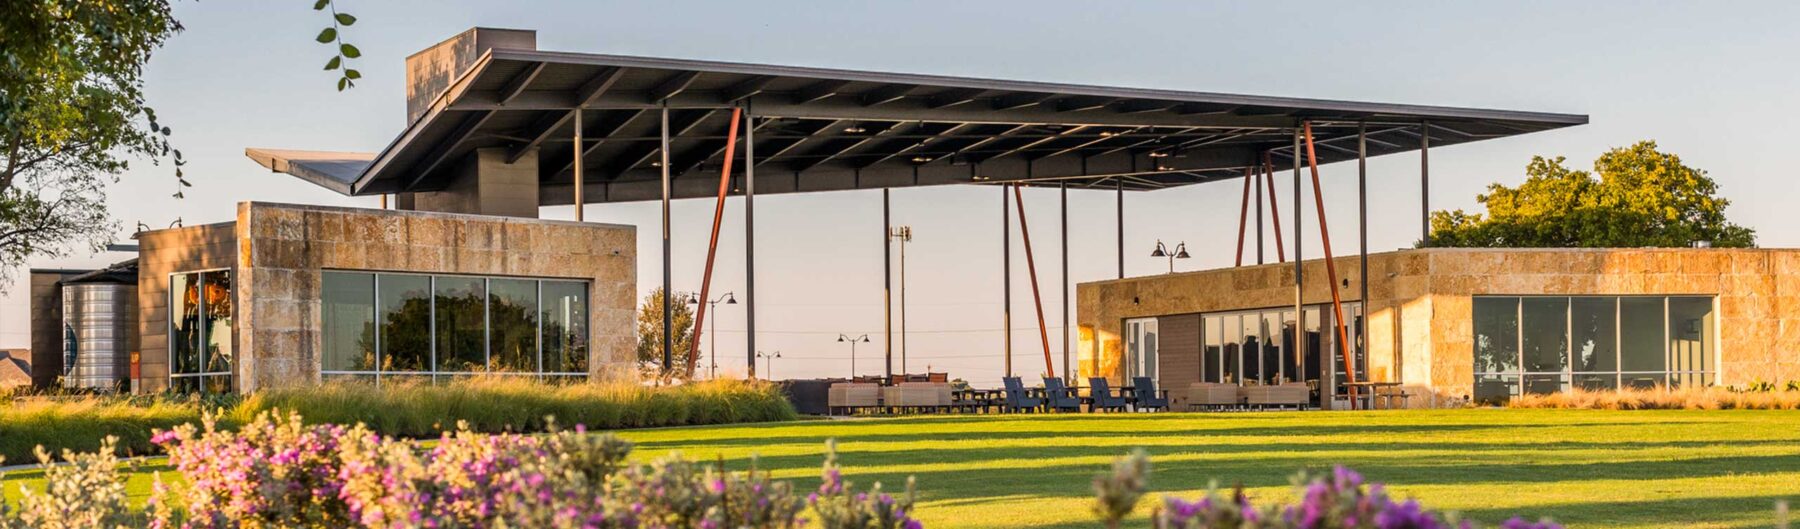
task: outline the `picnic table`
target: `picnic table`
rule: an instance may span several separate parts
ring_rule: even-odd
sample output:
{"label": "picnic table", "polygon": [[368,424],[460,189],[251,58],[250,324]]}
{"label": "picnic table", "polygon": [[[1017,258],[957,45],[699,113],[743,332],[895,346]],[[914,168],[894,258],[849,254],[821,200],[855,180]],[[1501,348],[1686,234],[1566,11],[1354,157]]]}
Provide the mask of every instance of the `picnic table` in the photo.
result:
{"label": "picnic table", "polygon": [[1387,382],[1366,381],[1346,383],[1345,386],[1354,390],[1356,397],[1364,403],[1363,409],[1375,409],[1377,403],[1385,400],[1383,409],[1394,409],[1394,401],[1399,400],[1402,404],[1408,395],[1400,390],[1402,383],[1398,382]]}

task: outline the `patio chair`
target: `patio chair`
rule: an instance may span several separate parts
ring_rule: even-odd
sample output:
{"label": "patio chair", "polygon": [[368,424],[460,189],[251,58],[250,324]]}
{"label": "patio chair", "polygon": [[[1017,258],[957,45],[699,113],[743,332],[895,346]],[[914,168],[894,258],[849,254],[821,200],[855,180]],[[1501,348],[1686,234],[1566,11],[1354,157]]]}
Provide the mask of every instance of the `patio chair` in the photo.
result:
{"label": "patio chair", "polygon": [[1133,392],[1136,399],[1136,408],[1142,410],[1166,410],[1169,406],[1169,399],[1166,391],[1158,392],[1154,380],[1148,377],[1134,377]]}
{"label": "patio chair", "polygon": [[1059,411],[1080,411],[1081,400],[1073,391],[1065,385],[1062,379],[1054,377],[1044,377],[1045,394],[1044,398],[1048,409]]}
{"label": "patio chair", "polygon": [[1092,409],[1099,410],[1107,409],[1124,410],[1129,403],[1125,396],[1114,394],[1105,378],[1092,376],[1089,380],[1090,390],[1090,397],[1092,401]]}
{"label": "patio chair", "polygon": [[1011,412],[1021,412],[1034,410],[1043,405],[1042,399],[1031,397],[1019,377],[1003,377],[1004,395],[1004,410]]}

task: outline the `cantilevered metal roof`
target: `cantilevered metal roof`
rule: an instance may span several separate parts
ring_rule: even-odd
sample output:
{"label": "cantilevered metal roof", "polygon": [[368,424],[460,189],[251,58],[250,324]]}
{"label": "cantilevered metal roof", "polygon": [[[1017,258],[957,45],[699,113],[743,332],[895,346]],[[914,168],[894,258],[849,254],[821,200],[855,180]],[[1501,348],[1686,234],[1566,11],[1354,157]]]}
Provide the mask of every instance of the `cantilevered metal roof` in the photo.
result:
{"label": "cantilevered metal roof", "polygon": [[[313,180],[337,191],[358,195],[442,189],[459,159],[478,148],[505,148],[513,160],[537,149],[543,204],[571,204],[574,158],[582,156],[588,202],[647,200],[661,198],[660,136],[663,108],[667,109],[674,197],[711,196],[724,149],[731,106],[742,106],[755,118],[756,193],[774,193],[1010,181],[1110,188],[1120,181],[1130,190],[1149,190],[1237,177],[1271,151],[1279,168],[1291,165],[1292,133],[1304,119],[1313,123],[1321,164],[1356,159],[1356,128],[1366,126],[1370,156],[1417,150],[1424,129],[1435,147],[1585,124],[1589,118],[1580,115],[1224,94],[513,49],[489,49],[406,130],[344,186],[331,177]],[[572,129],[579,108],[585,141],[575,146]]]}

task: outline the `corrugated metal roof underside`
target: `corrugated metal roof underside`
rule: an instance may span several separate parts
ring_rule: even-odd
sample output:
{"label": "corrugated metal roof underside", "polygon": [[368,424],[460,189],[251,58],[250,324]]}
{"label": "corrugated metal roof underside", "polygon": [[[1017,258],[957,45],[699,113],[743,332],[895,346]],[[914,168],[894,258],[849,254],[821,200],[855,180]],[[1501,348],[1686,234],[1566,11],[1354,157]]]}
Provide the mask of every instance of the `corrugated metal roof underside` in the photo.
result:
{"label": "corrugated metal roof underside", "polygon": [[[575,157],[580,156],[589,203],[660,199],[662,109],[667,108],[671,139],[668,158],[677,199],[715,194],[732,107],[741,106],[754,114],[757,193],[775,193],[1013,181],[1039,185],[1110,188],[1120,181],[1130,190],[1148,190],[1233,178],[1270,152],[1277,168],[1292,167],[1293,131],[1302,120],[1312,121],[1321,164],[1356,159],[1357,128],[1365,125],[1370,156],[1417,150],[1427,122],[1433,148],[1583,124],[1587,116],[1088,86],[556,52],[496,49],[489,52],[435,101],[432,107],[342,189],[341,174],[320,185],[356,195],[442,189],[456,160],[479,148],[504,148],[516,159],[536,149],[544,205],[571,204]],[[579,146],[572,141],[578,108],[584,139]]]}

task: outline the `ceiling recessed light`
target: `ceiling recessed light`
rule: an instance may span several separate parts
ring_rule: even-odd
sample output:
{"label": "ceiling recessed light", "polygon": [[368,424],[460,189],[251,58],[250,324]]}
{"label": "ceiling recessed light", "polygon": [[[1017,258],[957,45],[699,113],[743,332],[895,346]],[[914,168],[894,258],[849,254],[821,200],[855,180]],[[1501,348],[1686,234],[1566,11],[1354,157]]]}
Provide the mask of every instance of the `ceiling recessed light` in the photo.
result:
{"label": "ceiling recessed light", "polygon": [[847,134],[858,134],[866,132],[866,129],[858,125],[851,125],[851,126],[844,128],[843,132]]}
{"label": "ceiling recessed light", "polygon": [[1171,155],[1166,151],[1153,151],[1148,154],[1149,157],[1154,158],[1163,158]]}
{"label": "ceiling recessed light", "polygon": [[918,163],[924,163],[931,162],[932,158],[924,156],[915,156],[911,158],[911,162]]}
{"label": "ceiling recessed light", "polygon": [[1156,170],[1161,171],[1171,171],[1175,169],[1170,166],[1162,165],[1158,165]]}

